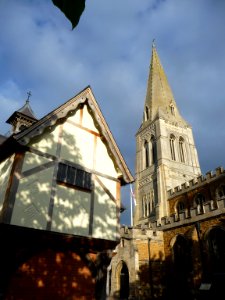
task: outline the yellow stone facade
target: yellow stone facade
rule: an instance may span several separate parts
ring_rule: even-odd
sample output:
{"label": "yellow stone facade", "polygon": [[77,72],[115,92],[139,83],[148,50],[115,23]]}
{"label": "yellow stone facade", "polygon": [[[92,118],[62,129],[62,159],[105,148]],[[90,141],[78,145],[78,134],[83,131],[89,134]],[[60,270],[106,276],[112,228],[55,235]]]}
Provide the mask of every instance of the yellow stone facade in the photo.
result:
{"label": "yellow stone facade", "polygon": [[208,172],[204,177],[201,172],[191,126],[186,122],[180,114],[155,47],[153,46],[142,124],[136,135],[136,161],[135,194],[137,204],[134,216],[134,227],[121,227],[121,242],[117,247],[108,270],[108,295],[113,299],[152,299],[169,300],[221,299],[219,295],[223,290],[222,283],[225,279],[225,172],[222,168],[218,168],[213,172]]}

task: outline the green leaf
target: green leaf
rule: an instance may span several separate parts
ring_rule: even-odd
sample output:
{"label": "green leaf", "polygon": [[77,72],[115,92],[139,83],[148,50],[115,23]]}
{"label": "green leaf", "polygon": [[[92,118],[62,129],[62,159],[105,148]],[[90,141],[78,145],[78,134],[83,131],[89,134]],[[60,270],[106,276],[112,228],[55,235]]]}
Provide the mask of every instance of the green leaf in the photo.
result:
{"label": "green leaf", "polygon": [[76,27],[79,22],[81,16],[85,8],[85,0],[52,0],[53,4],[56,6],[64,13],[67,18],[72,24],[72,29],[74,29]]}

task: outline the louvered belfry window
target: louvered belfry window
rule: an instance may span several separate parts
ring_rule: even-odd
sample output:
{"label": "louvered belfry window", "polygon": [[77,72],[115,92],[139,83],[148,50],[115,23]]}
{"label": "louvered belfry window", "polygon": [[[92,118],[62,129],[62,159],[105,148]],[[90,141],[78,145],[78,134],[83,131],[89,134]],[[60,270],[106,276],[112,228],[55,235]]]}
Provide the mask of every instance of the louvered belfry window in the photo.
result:
{"label": "louvered belfry window", "polygon": [[68,165],[63,163],[59,163],[58,171],[57,176],[57,181],[62,182],[69,185],[80,188],[91,190],[91,173],[85,171]]}

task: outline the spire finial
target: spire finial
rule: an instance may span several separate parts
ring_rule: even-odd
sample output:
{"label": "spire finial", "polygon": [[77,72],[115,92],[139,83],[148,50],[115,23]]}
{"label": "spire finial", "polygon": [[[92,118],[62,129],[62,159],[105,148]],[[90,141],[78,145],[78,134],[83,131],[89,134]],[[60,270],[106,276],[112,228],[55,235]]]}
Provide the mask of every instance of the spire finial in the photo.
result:
{"label": "spire finial", "polygon": [[152,48],[155,48],[156,47],[155,42],[155,37],[152,42]]}
{"label": "spire finial", "polygon": [[32,96],[31,91],[28,91],[27,93],[28,97],[27,98],[26,103],[28,103],[31,96]]}

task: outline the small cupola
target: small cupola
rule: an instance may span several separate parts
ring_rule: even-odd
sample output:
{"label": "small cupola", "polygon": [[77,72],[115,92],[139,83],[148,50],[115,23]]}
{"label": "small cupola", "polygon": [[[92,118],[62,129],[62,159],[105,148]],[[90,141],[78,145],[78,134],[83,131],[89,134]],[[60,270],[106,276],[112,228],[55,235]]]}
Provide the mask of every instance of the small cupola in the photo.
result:
{"label": "small cupola", "polygon": [[18,110],[13,113],[6,122],[7,123],[12,125],[12,130],[11,128],[12,133],[17,133],[30,126],[37,121],[37,119],[34,114],[31,108],[29,101],[31,94],[32,93],[28,92],[28,97],[24,105]]}

